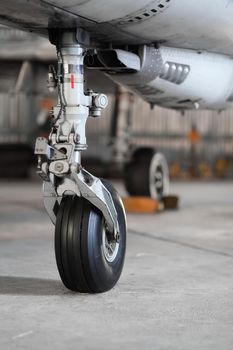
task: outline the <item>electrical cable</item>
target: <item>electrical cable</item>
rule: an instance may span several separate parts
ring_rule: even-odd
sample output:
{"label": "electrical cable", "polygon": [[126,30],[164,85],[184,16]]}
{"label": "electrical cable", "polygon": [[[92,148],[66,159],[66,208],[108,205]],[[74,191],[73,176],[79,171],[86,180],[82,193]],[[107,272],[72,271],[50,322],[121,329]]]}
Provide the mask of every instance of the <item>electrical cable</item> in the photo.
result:
{"label": "electrical cable", "polygon": [[60,58],[58,61],[57,79],[58,93],[60,104],[60,109],[56,118],[53,122],[53,126],[54,126],[60,117],[62,113],[63,110],[64,114],[66,113],[66,109],[67,103],[64,92],[64,60],[61,51],[60,43],[61,41],[59,37],[59,46],[57,49],[57,57]]}

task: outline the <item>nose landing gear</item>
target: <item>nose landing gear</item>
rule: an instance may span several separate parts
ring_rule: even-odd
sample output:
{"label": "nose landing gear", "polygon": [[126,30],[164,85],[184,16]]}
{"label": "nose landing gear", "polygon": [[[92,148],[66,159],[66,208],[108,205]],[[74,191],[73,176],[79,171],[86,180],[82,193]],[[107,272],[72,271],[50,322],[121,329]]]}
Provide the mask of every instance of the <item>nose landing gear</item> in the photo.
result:
{"label": "nose landing gear", "polygon": [[100,116],[101,110],[107,106],[107,97],[102,94],[97,94],[90,91],[84,92],[83,60],[85,52],[82,46],[77,42],[75,32],[65,31],[59,36],[58,55],[58,70],[50,69],[49,78],[49,88],[58,88],[59,101],[53,112],[54,122],[48,141],[42,137],[36,140],[35,153],[38,157],[38,172],[44,181],[44,201],[47,212],[55,226],[55,250],[57,265],[62,281],[67,288],[74,291],[93,293],[104,292],[110,289],[115,285],[119,278],[123,267],[126,243],[126,221],[124,209],[119,196],[110,184],[97,178],[82,168],[81,161],[81,151],[87,149],[85,131],[85,126],[88,116]]}

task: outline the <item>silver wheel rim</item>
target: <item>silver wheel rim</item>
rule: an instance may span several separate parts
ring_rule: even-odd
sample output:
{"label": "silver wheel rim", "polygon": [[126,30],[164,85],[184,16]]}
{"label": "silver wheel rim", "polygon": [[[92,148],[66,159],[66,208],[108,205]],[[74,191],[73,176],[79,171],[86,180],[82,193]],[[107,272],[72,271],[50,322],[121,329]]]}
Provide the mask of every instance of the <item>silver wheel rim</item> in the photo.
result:
{"label": "silver wheel rim", "polygon": [[110,263],[114,261],[118,253],[119,247],[119,243],[117,242],[111,242],[108,238],[108,236],[106,232],[106,228],[104,226],[102,234],[102,247],[104,256],[107,261],[110,262]]}
{"label": "silver wheel rim", "polygon": [[163,171],[161,167],[159,166],[158,166],[155,172],[154,177],[154,185],[157,193],[159,197],[163,195]]}
{"label": "silver wheel rim", "polygon": [[160,153],[156,153],[152,158],[150,166],[150,173],[149,177],[150,184],[149,182],[150,193],[151,197],[155,199],[160,199],[164,196],[168,195],[169,193],[169,171],[167,162],[164,156]]}

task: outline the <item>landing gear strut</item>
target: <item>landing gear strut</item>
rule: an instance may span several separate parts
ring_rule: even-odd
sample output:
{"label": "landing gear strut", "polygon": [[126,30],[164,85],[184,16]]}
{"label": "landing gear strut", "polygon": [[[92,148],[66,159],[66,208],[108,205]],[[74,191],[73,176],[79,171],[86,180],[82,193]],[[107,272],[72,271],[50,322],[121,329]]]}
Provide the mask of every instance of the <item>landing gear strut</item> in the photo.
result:
{"label": "landing gear strut", "polygon": [[86,121],[89,116],[95,117],[101,115],[101,110],[107,106],[107,97],[102,94],[96,94],[89,90],[84,93],[84,81],[83,62],[85,51],[82,46],[78,43],[74,32],[64,31],[60,37],[58,48],[58,67],[57,72],[51,67],[49,75],[49,88],[57,87],[59,96],[58,105],[54,107],[53,112],[54,123],[48,140],[39,137],[36,142],[35,153],[38,157],[38,172],[43,179],[44,202],[46,210],[55,226],[55,250],[58,269],[62,280],[65,286],[74,291],[94,293],[107,291],[113,287],[119,279],[124,263],[126,240],[126,220],[123,205],[118,195],[111,185],[97,178],[81,167],[81,152],[87,148],[85,130]]}

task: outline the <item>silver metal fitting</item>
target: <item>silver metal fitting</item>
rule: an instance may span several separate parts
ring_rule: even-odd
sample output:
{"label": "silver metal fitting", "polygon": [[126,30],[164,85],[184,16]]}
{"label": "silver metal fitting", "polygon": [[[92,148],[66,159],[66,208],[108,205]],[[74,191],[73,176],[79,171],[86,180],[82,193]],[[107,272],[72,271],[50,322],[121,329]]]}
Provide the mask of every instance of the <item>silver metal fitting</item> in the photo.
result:
{"label": "silver metal fitting", "polygon": [[90,116],[94,117],[98,117],[101,116],[101,111],[107,107],[108,103],[108,99],[106,95],[104,94],[98,94],[90,92],[88,93],[91,94],[92,98],[92,105],[90,109]]}
{"label": "silver metal fitting", "polygon": [[57,78],[54,66],[50,65],[49,68],[47,84],[47,86],[50,92],[53,92],[57,86]]}
{"label": "silver metal fitting", "polygon": [[108,99],[106,95],[104,94],[98,94],[95,96],[93,96],[93,101],[94,107],[104,109],[108,106]]}
{"label": "silver metal fitting", "polygon": [[66,161],[53,161],[55,162],[51,162],[49,166],[49,172],[50,172],[55,175],[60,176],[66,174],[68,174],[70,169],[69,163]]}

